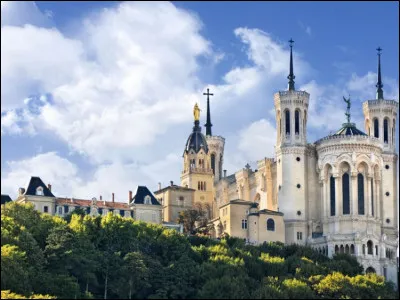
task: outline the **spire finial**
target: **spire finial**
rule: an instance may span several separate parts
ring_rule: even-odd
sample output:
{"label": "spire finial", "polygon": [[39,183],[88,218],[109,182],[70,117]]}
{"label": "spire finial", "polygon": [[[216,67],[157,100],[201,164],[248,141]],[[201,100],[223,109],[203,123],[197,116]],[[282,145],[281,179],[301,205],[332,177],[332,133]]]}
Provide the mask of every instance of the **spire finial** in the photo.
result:
{"label": "spire finial", "polygon": [[293,62],[292,47],[294,42],[291,38],[289,41],[290,45],[290,72],[287,78],[289,79],[288,86],[288,91],[295,90],[294,81],[295,77],[293,73]]}
{"label": "spire finial", "polygon": [[383,86],[381,78],[381,64],[380,60],[381,54],[382,49],[379,46],[376,50],[378,51],[378,81],[376,85],[377,89],[376,99],[383,99],[383,90],[382,88]]}
{"label": "spire finial", "polygon": [[348,99],[347,100],[344,96],[343,99],[347,104],[346,114],[345,112],[345,114],[347,119],[347,123],[350,123],[351,117],[350,110],[351,106],[351,103],[350,94]]}
{"label": "spire finial", "polygon": [[209,88],[207,88],[207,93],[204,93],[202,94],[207,96],[207,121],[205,125],[206,129],[206,134],[207,136],[211,136],[212,134],[211,128],[212,126],[211,122],[210,109],[209,96],[213,96],[213,94],[209,92]]}

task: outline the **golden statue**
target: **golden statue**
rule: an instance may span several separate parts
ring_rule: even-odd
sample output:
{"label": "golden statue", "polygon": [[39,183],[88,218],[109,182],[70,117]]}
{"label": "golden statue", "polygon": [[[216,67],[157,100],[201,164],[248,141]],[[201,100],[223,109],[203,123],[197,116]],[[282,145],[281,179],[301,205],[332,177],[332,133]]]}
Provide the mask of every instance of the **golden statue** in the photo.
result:
{"label": "golden statue", "polygon": [[199,121],[200,116],[200,112],[201,110],[199,108],[197,103],[196,103],[193,110],[194,117],[195,121]]}

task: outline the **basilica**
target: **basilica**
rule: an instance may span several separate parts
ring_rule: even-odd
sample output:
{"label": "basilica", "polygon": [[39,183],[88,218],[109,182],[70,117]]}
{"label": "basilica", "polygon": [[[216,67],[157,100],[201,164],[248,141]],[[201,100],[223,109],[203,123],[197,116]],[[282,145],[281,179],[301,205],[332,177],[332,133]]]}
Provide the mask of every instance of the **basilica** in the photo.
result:
{"label": "basilica", "polygon": [[225,138],[212,134],[210,103],[209,98],[211,94],[207,91],[207,112],[204,136],[200,126],[200,113],[197,104],[194,108],[194,125],[184,148],[181,184],[167,187],[155,192],[156,197],[163,205],[163,217],[165,221],[174,221],[182,208],[201,203],[208,211],[212,235],[217,237],[224,233],[241,238],[252,244],[274,241],[307,245],[330,257],[336,253],[347,253],[355,256],[367,271],[375,272],[397,283],[397,267],[396,256],[398,244],[397,211],[397,164],[398,156],[395,149],[395,127],[398,108],[398,101],[384,99],[381,75],[381,53],[378,47],[378,72],[376,98],[363,102],[364,130],[359,129],[351,121],[350,109],[351,99],[342,98],[347,104],[346,120],[336,132],[314,141],[307,140],[307,128],[309,93],[295,89],[292,50],[291,46],[287,90],[278,92],[273,95],[276,117],[277,138],[275,148],[275,157],[261,158],[257,163],[257,169],[253,170],[248,165],[228,176],[223,168]]}
{"label": "basilica", "polygon": [[[395,148],[395,127],[399,101],[384,99],[381,75],[381,53],[378,47],[378,72],[376,98],[363,102],[364,132],[351,122],[351,99],[342,98],[347,104],[346,119],[336,132],[314,141],[307,140],[307,124],[310,93],[295,90],[292,49],[291,42],[289,66],[288,88],[273,95],[276,119],[277,137],[275,148],[275,157],[264,157],[257,161],[257,169],[253,169],[248,165],[232,174],[227,175],[223,167],[225,138],[212,134],[211,112],[209,96],[213,95],[207,89],[207,111],[204,135],[200,123],[200,109],[196,103],[193,111],[194,125],[183,150],[183,162],[179,185],[172,183],[162,188],[160,183],[157,191],[151,192],[144,186],[139,186],[134,194],[129,190],[126,203],[114,202],[114,193],[111,201],[94,198],[90,200],[57,197],[51,193],[51,185],[46,185],[39,177],[32,177],[26,189],[20,188],[16,202],[23,203],[31,202],[37,210],[54,215],[64,216],[78,207],[90,215],[104,215],[110,212],[135,219],[159,224],[182,232],[182,225],[176,223],[180,212],[200,206],[206,212],[210,234],[215,238],[226,234],[244,239],[248,244],[259,244],[266,242],[307,245],[330,257],[336,253],[347,253],[355,256],[367,272],[375,272],[396,284],[398,271],[396,256],[398,244],[397,170],[398,158]],[[2,203],[11,200],[2,194]]]}

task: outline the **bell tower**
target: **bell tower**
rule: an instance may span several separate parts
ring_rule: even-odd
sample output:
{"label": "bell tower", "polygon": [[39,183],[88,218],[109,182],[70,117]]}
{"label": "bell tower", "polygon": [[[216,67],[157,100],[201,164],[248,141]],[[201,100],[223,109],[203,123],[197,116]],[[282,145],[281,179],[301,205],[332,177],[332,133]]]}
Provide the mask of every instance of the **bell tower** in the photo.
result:
{"label": "bell tower", "polygon": [[194,194],[194,203],[200,203],[209,208],[209,217],[212,218],[213,204],[213,182],[214,178],[212,169],[211,168],[211,155],[206,138],[201,132],[200,121],[200,110],[196,102],[193,110],[194,118],[194,125],[192,133],[189,136],[184,150],[183,157],[184,163],[181,175],[181,186],[191,188],[196,190]]}
{"label": "bell tower", "polygon": [[225,140],[222,136],[213,136],[211,128],[212,126],[211,122],[210,101],[209,96],[213,96],[215,94],[210,93],[207,87],[207,93],[202,94],[207,96],[207,121],[205,125],[206,131],[206,138],[210,153],[211,168],[213,172],[214,178],[214,183],[217,183],[222,177],[223,164],[223,160]]}
{"label": "bell tower", "polygon": [[284,213],[286,243],[294,243],[305,244],[307,236],[308,201],[307,192],[309,158],[307,154],[307,131],[306,131],[309,96],[308,92],[295,90],[295,76],[293,70],[293,56],[292,49],[294,40],[290,39],[290,57],[288,81],[288,90],[277,92],[274,96],[274,102],[276,114],[277,140],[275,148],[276,152],[277,170],[276,190],[278,194],[278,207],[280,212]]}
{"label": "bell tower", "polygon": [[378,199],[382,199],[381,210],[383,233],[389,235],[397,235],[398,230],[397,227],[398,210],[397,205],[397,195],[398,191],[397,186],[398,180],[397,176],[398,160],[398,156],[396,152],[396,128],[397,114],[399,107],[398,99],[394,100],[384,99],[383,86],[381,74],[381,53],[382,49],[378,46],[378,72],[376,88],[377,88],[376,99],[372,100],[368,100],[363,103],[364,122],[366,133],[370,136],[379,139],[383,150],[382,156],[383,162],[381,169],[377,172],[381,173],[381,178],[374,183],[377,185],[381,184],[381,190]]}

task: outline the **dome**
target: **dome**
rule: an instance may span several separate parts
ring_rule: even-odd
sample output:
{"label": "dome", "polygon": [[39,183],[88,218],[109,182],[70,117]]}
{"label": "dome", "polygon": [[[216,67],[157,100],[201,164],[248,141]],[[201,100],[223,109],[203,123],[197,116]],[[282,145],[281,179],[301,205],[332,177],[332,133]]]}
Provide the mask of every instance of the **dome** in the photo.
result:
{"label": "dome", "polygon": [[195,125],[193,128],[193,132],[190,134],[186,143],[185,151],[187,152],[194,149],[195,154],[196,152],[197,154],[202,147],[207,154],[208,152],[208,147],[207,142],[205,137],[201,132],[201,128],[199,125],[199,120],[195,121]]}
{"label": "dome", "polygon": [[341,128],[335,133],[330,136],[334,136],[344,135],[349,136],[357,136],[355,135],[367,136],[367,134],[356,128],[356,127],[355,123],[343,123]]}

